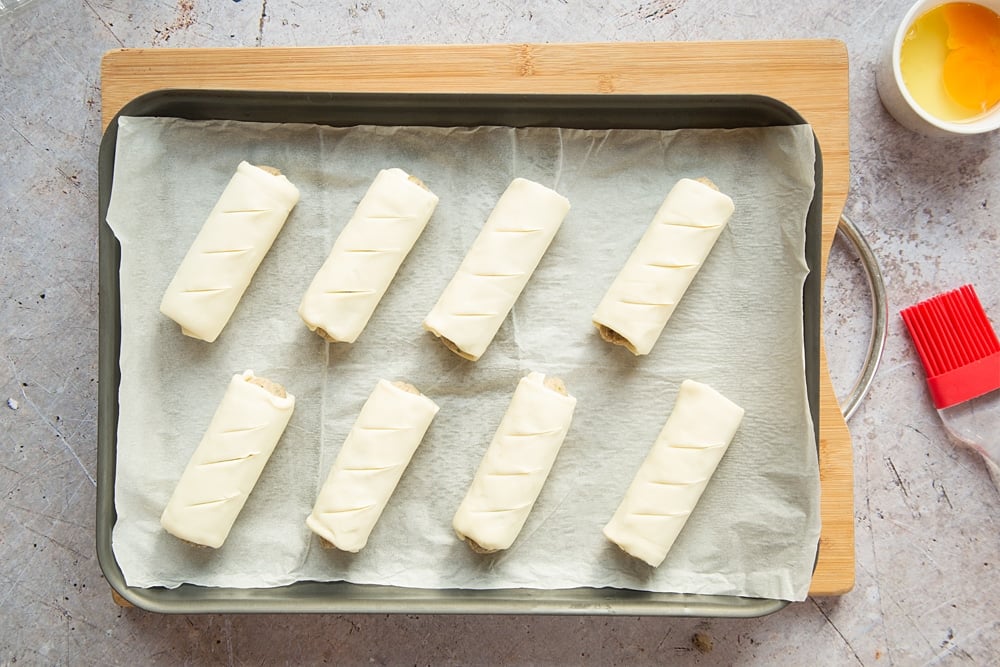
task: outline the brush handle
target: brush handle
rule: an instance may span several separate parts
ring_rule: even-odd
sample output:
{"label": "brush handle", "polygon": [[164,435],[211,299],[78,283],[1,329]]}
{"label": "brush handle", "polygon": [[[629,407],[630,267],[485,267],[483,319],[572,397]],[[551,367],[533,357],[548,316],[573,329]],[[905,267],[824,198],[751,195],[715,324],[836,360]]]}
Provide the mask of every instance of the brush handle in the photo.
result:
{"label": "brush handle", "polygon": [[1000,388],[978,397],[951,407],[938,410],[945,427],[954,439],[970,447],[982,455],[995,486],[1000,490]]}

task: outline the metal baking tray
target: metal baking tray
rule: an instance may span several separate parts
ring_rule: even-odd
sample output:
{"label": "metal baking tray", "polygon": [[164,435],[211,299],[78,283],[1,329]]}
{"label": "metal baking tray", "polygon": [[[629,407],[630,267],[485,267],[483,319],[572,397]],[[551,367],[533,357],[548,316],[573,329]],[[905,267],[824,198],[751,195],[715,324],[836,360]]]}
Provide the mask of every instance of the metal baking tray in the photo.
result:
{"label": "metal baking tray", "polygon": [[[118,409],[120,335],[119,244],[105,221],[111,194],[119,116],[168,116],[194,120],[225,119],[247,121],[313,123],[333,126],[384,125],[551,127],[586,129],[636,129],[729,128],[795,125],[807,122],[794,110],[776,99],[751,95],[690,95],[384,94],[304,93],[198,90],[160,90],[139,97],[126,104],[108,126],[101,143],[99,158],[99,391],[96,537],[99,563],[110,586],[130,604],[158,613],[426,613],[601,614],[715,617],[753,617],[775,612],[788,603],[778,600],[695,594],[656,593],[608,588],[467,590],[435,590],[330,582],[301,582],[281,587],[249,589],[204,587],[186,584],[174,589],[128,587],[112,552],[111,534],[116,518],[114,495]],[[822,158],[816,143],[815,192],[807,215],[805,254],[810,270],[803,289],[805,375],[810,408],[818,444],[819,382]]]}

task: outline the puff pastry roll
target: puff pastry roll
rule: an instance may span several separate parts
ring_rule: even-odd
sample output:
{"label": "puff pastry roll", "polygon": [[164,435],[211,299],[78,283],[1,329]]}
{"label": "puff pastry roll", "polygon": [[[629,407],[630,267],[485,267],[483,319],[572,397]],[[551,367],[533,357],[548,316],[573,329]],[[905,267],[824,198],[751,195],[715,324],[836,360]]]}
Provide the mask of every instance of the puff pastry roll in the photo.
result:
{"label": "puff pastry roll", "polygon": [[311,530],[335,547],[343,551],[356,552],[363,548],[418,446],[439,409],[433,401],[408,384],[380,380],[366,402],[339,452],[306,523]]}
{"label": "puff pastry roll", "polygon": [[734,205],[730,197],[720,192],[706,179],[701,180],[681,179],[670,191],[644,235],[598,306],[592,318],[603,339],[614,344],[623,345],[635,355],[644,355],[650,352],[680,300],[712,249],[734,211]]}
{"label": "puff pastry roll", "polygon": [[356,209],[355,213],[337,239],[327,259],[315,276],[303,298],[298,311],[306,325],[328,341],[353,343],[362,332],[403,261],[424,229],[438,203],[438,198],[418,180],[397,167],[380,171]]}
{"label": "puff pastry roll", "polygon": [[542,373],[532,372],[520,381],[506,412],[479,466],[472,483],[453,519],[453,527],[457,535],[478,552],[487,553],[509,548],[520,532],[547,478],[571,424],[576,399],[568,394],[562,382],[556,378],[546,379]]}
{"label": "puff pastry roll", "polygon": [[256,376],[249,370],[233,376],[204,436],[192,456],[161,516],[161,525],[168,533],[194,544],[217,548],[222,546],[279,440],[293,412],[295,399],[279,384]]}
{"label": "puff pastry roll", "polygon": [[447,347],[464,358],[475,361],[484,353],[546,251],[570,208],[569,200],[554,191],[537,183],[518,177],[508,186],[452,279],[423,323],[424,328],[438,336]]}
{"label": "puff pastry roll", "polygon": [[707,385],[686,379],[681,385],[673,410],[647,457],[640,467],[617,510],[603,531],[605,536],[627,553],[656,568],[661,564],[680,533],[727,449],[743,418],[744,410]]}
{"label": "puff pastry roll", "polygon": [[231,317],[258,267],[285,223],[287,217],[299,199],[299,190],[274,168],[253,166],[244,161],[239,166],[203,225],[164,294],[159,310],[180,325],[185,335],[211,342],[217,338]]}

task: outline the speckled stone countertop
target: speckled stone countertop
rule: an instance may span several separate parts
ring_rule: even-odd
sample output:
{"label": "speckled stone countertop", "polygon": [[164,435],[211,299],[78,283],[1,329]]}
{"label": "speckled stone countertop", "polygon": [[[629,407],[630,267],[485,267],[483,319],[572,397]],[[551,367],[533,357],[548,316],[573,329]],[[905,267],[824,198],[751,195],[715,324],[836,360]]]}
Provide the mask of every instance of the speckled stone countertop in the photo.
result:
{"label": "speckled stone countertop", "polygon": [[[0,568],[0,664],[314,664],[654,664],[1000,664],[1000,499],[978,457],[950,443],[929,400],[921,367],[898,314],[901,308],[971,281],[993,321],[1000,320],[1000,280],[996,270],[1000,240],[1000,134],[949,140],[922,139],[898,126],[881,107],[873,80],[878,49],[909,0],[781,2],[634,0],[519,2],[296,2],[289,0],[186,0],[149,3],[136,0],[34,0],[0,16],[0,203]],[[884,360],[868,397],[850,422],[855,452],[857,585],[843,597],[812,599],[761,619],[734,621],[669,618],[337,615],[163,617],[113,604],[94,549],[97,386],[97,151],[100,138],[100,56],[117,47],[197,47],[363,44],[644,41],[797,38],[836,37],[849,47],[851,75],[851,185],[846,212],[864,232],[880,260],[888,292],[890,321]],[[834,385],[845,394],[859,368],[872,322],[861,266],[840,240],[833,249],[825,292],[825,333]]]}

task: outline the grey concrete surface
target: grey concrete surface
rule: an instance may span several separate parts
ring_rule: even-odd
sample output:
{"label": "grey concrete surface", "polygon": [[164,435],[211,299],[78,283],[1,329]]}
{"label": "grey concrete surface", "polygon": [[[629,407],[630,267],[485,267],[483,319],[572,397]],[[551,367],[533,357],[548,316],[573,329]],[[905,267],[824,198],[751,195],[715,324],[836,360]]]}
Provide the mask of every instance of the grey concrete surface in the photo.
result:
{"label": "grey concrete surface", "polygon": [[[0,664],[861,664],[865,665],[1000,664],[1000,499],[978,458],[949,442],[927,397],[921,368],[897,313],[902,307],[971,281],[994,321],[1000,320],[1000,279],[996,270],[1000,224],[1000,133],[963,140],[927,140],[901,129],[883,110],[875,93],[873,68],[878,47],[909,1],[635,0],[297,2],[292,0],[34,0],[0,18],[0,504]],[[113,605],[94,550],[97,383],[97,150],[100,137],[99,57],[111,48],[362,44],[701,40],[830,37],[844,40],[850,52],[852,172],[847,212],[862,228],[880,258],[889,293],[891,321],[885,360],[869,396],[850,424],[855,444],[857,587],[843,598],[809,599],[768,617],[742,621],[659,618],[339,615],[162,617]],[[825,296],[826,334],[834,384],[845,393],[859,366],[870,324],[866,287],[856,260],[840,243],[834,249]]]}

